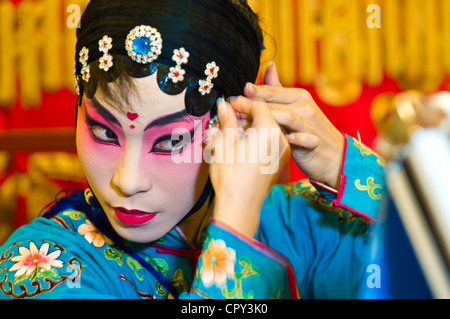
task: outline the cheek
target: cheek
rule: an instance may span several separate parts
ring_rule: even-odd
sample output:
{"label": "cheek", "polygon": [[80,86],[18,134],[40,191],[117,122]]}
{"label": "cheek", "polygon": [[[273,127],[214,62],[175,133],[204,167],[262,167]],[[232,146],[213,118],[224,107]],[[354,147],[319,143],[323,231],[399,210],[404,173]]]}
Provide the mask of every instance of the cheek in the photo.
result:
{"label": "cheek", "polygon": [[97,142],[91,137],[89,129],[87,125],[81,121],[78,121],[77,126],[76,141],[78,156],[84,170],[86,177],[91,185],[102,183],[104,183],[106,179],[112,176],[115,160],[120,154],[120,148],[115,146],[109,146],[103,145]]}
{"label": "cheek", "polygon": [[159,198],[171,203],[172,208],[180,207],[184,208],[192,206],[201,194],[205,186],[209,173],[209,166],[204,163],[174,163],[169,156],[153,155],[152,160],[147,163],[149,167],[147,171],[151,171],[153,185],[156,189]]}
{"label": "cheek", "polygon": [[198,177],[206,170],[207,173],[207,168],[206,164],[200,163],[175,163],[171,158],[171,156],[161,155],[151,155],[151,159],[146,162],[147,168],[143,170],[151,173],[155,180],[157,180],[159,185],[171,185],[176,188],[182,188],[188,185],[195,185]]}

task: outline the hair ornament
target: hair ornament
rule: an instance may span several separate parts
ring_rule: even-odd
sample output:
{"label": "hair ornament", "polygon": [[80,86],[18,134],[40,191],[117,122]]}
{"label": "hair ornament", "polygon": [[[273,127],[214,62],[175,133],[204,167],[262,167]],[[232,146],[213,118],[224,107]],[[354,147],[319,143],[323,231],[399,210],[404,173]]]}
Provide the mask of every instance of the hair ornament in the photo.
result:
{"label": "hair ornament", "polygon": [[147,64],[157,59],[161,53],[162,47],[162,41],[161,34],[155,29],[150,26],[140,25],[142,26],[137,26],[129,32],[125,42],[125,47],[131,59],[136,62],[142,64]]}
{"label": "hair ornament", "polygon": [[79,61],[82,65],[83,66],[81,72],[82,78],[85,82],[89,82],[90,76],[90,68],[87,62],[89,58],[89,49],[88,49],[85,47],[83,47],[79,54]]}
{"label": "hair ornament", "polygon": [[190,54],[183,48],[179,48],[181,49],[175,49],[173,52],[172,60],[178,64],[174,67],[170,67],[170,71],[168,76],[172,81],[174,83],[182,82],[184,80],[185,70],[181,68],[182,63],[183,64],[187,64],[188,60]]}
{"label": "hair ornament", "polygon": [[215,139],[219,130],[220,125],[218,115],[216,115],[210,119],[208,123],[207,127],[203,135],[203,144],[208,144],[212,143]]}
{"label": "hair ornament", "polygon": [[77,75],[76,68],[76,63],[75,60],[73,64],[74,72],[74,85],[75,91],[77,95],[80,95],[80,89],[79,80],[79,76]]}
{"label": "hair ornament", "polygon": [[215,86],[212,82],[213,79],[218,77],[219,70],[220,70],[219,66],[217,66],[215,62],[211,62],[206,65],[205,75],[207,76],[206,80],[199,80],[199,91],[202,95],[209,94],[210,94],[212,89]]}
{"label": "hair ornament", "polygon": [[99,68],[104,70],[106,73],[113,65],[113,56],[108,53],[112,48],[112,38],[106,35],[98,42],[99,44],[99,51],[104,53],[104,54],[99,60]]}

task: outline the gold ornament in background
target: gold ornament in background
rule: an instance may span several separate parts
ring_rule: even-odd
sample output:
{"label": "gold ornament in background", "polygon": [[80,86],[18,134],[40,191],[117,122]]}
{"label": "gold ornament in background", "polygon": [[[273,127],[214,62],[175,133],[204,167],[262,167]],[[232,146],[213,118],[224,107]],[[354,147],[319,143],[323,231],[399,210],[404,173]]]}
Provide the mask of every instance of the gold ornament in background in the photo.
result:
{"label": "gold ornament in background", "polygon": [[0,151],[0,179],[6,176],[6,173],[8,168],[11,161],[11,157],[9,153],[4,151]]}
{"label": "gold ornament in background", "polygon": [[[8,0],[0,0],[0,106],[9,107],[19,98],[22,105],[26,108],[35,108],[41,105],[42,90],[53,93],[65,88],[73,90],[73,64],[75,55],[76,31],[76,24],[72,23],[74,15],[70,8],[76,6],[81,14],[89,0],[22,0],[15,6]],[[16,94],[16,82],[17,77],[20,88],[20,97]]]}
{"label": "gold ornament in background", "polygon": [[417,91],[407,91],[399,94],[390,93],[380,94],[375,98],[370,108],[370,115],[378,134],[375,143],[375,149],[385,157],[390,158],[394,153],[396,146],[404,144],[409,140],[411,136],[418,128],[429,127],[437,127],[443,125],[444,121],[450,121],[450,92],[442,92],[426,95]]}
{"label": "gold ornament in background", "polygon": [[[450,0],[366,0],[356,1],[334,0],[273,0],[250,0],[249,3],[260,16],[263,28],[278,44],[274,48],[268,35],[266,43],[268,50],[263,56],[263,63],[272,58],[277,64],[281,82],[286,86],[297,84],[304,86],[313,85],[321,99],[328,104],[336,106],[347,105],[359,98],[364,84],[375,87],[381,84],[385,74],[397,81],[406,90],[417,90],[427,93],[435,91],[442,82],[444,75],[450,73],[450,8]],[[292,23],[292,27],[287,27],[287,23]],[[290,59],[293,53],[295,60]]]}
{"label": "gold ornament in background", "polygon": [[60,187],[55,181],[66,181],[84,183],[84,175],[82,171],[80,163],[76,155],[62,152],[52,152],[48,153],[35,153],[31,154],[28,160],[28,173],[14,173],[8,176],[3,183],[0,184],[0,245],[2,238],[9,236],[13,223],[13,219],[16,209],[17,198],[20,196],[26,199],[26,217],[27,221],[33,220],[41,211],[44,207],[55,199],[55,195],[60,191]]}
{"label": "gold ornament in background", "polygon": [[14,36],[14,31],[13,27],[14,23],[14,5],[8,1],[0,1],[0,106],[9,106],[13,104],[16,98],[15,66],[16,64],[14,59],[15,55]]}

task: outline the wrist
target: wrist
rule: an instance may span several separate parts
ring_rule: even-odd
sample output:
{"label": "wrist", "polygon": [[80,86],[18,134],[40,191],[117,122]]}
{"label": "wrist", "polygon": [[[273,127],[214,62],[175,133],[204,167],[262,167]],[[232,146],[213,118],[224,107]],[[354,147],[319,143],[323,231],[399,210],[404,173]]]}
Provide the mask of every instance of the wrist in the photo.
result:
{"label": "wrist", "polygon": [[214,219],[235,229],[241,233],[247,236],[252,237],[255,232],[259,222],[259,213],[261,204],[260,202],[252,201],[252,203],[246,205],[246,204],[239,201],[229,202],[222,202],[219,200],[217,200],[214,206],[213,217]]}
{"label": "wrist", "polygon": [[334,158],[329,161],[333,164],[329,167],[331,168],[326,180],[320,181],[321,182],[336,190],[339,188],[341,175],[342,166],[343,162],[345,145],[345,136],[339,132],[339,137],[338,141],[334,144],[336,145],[336,150],[332,154]]}

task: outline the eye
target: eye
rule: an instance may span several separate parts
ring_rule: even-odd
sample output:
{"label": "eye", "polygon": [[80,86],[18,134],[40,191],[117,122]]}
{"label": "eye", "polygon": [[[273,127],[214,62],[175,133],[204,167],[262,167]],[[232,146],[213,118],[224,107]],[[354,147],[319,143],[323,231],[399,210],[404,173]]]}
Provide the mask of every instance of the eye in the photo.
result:
{"label": "eye", "polygon": [[193,132],[187,132],[183,134],[179,134],[177,138],[173,138],[178,135],[169,135],[163,136],[156,140],[152,149],[151,152],[160,153],[178,153],[188,146],[192,141],[191,137]]}
{"label": "eye", "polygon": [[95,125],[90,125],[89,130],[90,128],[91,135],[94,139],[102,143],[107,143],[112,144],[119,145],[117,136],[113,131],[102,125],[94,124]]}

